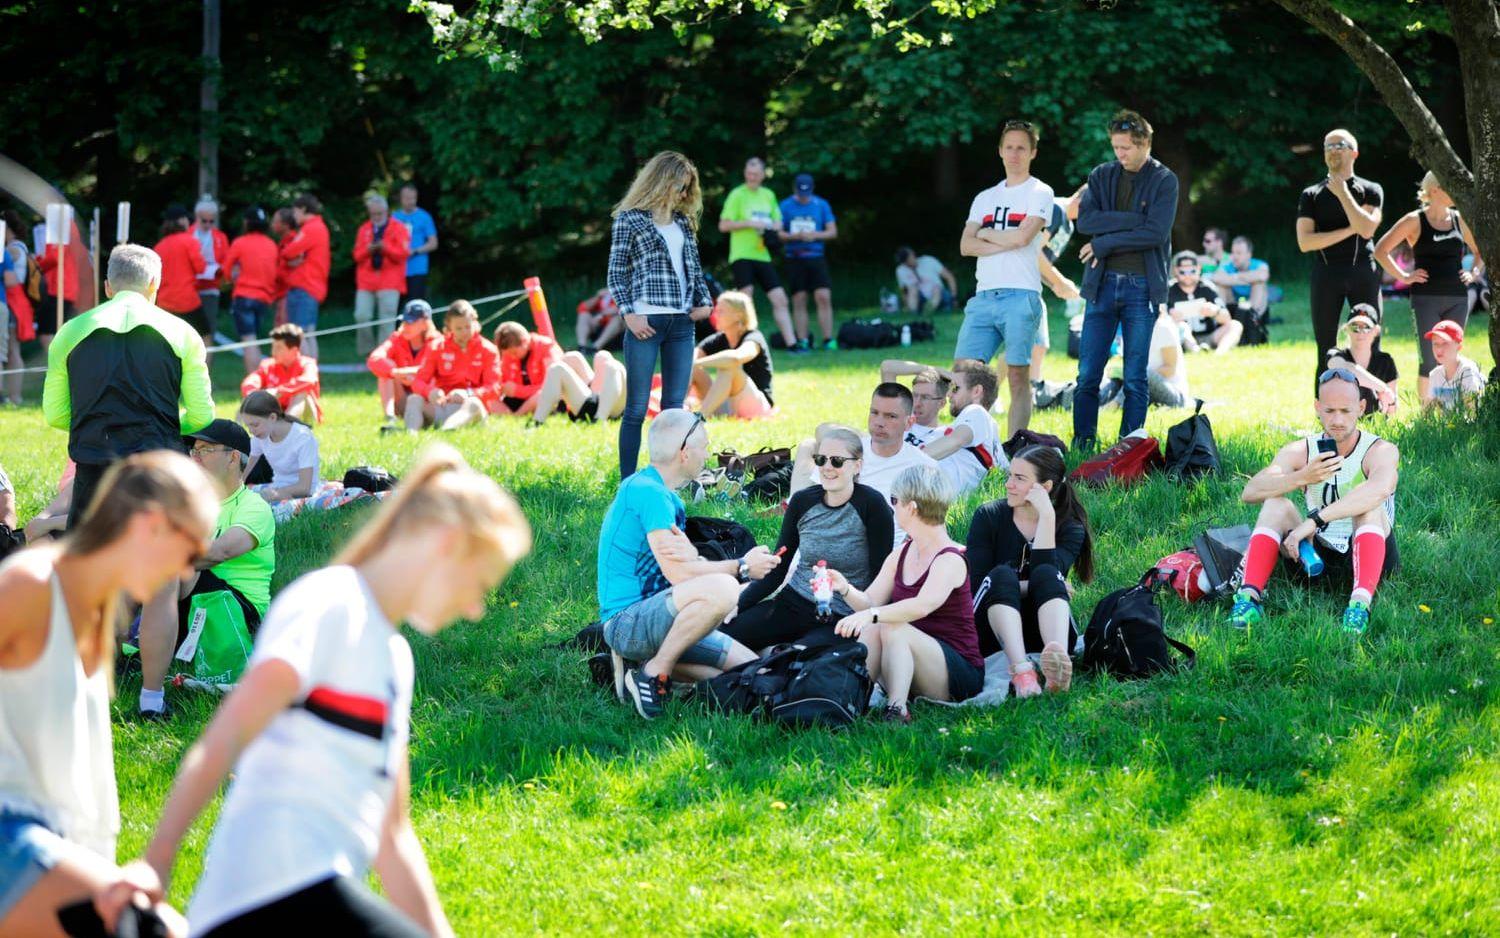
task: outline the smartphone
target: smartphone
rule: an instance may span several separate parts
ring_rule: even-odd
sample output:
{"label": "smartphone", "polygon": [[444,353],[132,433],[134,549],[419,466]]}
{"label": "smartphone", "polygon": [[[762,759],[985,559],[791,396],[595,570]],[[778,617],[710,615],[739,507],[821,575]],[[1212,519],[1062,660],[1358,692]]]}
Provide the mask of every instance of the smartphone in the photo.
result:
{"label": "smartphone", "polygon": [[1317,440],[1316,445],[1318,453],[1320,454],[1336,453],[1337,449],[1337,442],[1330,438],[1325,437]]}

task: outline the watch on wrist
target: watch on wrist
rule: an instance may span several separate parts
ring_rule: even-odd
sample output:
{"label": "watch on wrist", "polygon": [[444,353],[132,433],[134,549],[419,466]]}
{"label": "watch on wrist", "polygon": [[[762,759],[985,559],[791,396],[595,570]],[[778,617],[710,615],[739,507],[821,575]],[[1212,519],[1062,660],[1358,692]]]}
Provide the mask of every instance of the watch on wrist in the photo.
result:
{"label": "watch on wrist", "polygon": [[1315,525],[1318,531],[1323,531],[1328,528],[1329,522],[1325,521],[1321,514],[1320,508],[1309,513],[1308,517]]}
{"label": "watch on wrist", "polygon": [[748,561],[742,557],[738,562],[737,573],[738,579],[742,582],[749,580],[750,568]]}

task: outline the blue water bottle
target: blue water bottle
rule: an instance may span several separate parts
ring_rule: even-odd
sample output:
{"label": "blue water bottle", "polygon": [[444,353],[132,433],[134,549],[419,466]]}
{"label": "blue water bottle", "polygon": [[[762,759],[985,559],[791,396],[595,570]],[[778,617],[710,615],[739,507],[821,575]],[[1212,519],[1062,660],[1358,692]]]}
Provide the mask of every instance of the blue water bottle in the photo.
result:
{"label": "blue water bottle", "polygon": [[1321,558],[1313,546],[1312,539],[1308,538],[1299,543],[1299,558],[1306,574],[1310,578],[1317,577],[1323,572],[1325,565]]}

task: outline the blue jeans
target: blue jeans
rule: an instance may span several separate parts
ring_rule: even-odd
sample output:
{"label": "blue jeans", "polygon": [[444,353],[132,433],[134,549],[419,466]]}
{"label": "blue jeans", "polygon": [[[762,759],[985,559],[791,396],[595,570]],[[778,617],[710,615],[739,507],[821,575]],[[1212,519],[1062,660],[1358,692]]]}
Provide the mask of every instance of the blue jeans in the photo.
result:
{"label": "blue jeans", "polygon": [[1151,335],[1156,317],[1145,276],[1105,272],[1096,299],[1088,303],[1082,328],[1079,370],[1073,408],[1074,442],[1096,441],[1100,386],[1117,329],[1123,333],[1124,381],[1124,401],[1120,433],[1122,437],[1143,426],[1148,408],[1149,392],[1147,372]]}
{"label": "blue jeans", "polygon": [[319,309],[319,304],[307,291],[300,288],[290,288],[286,296],[286,309],[288,322],[297,325],[305,331],[312,331],[316,329]]}
{"label": "blue jeans", "polygon": [[648,314],[647,319],[655,334],[642,341],[627,329],[624,335],[623,355],[626,372],[626,397],[619,437],[621,481],[637,470],[642,428],[648,409],[652,380],[660,353],[662,381],[661,410],[680,408],[686,396],[692,373],[695,330],[692,320],[685,314]]}
{"label": "blue jeans", "polygon": [[1011,288],[981,290],[967,302],[955,349],[954,359],[972,359],[988,363],[1000,347],[1004,345],[1006,365],[1019,367],[1030,364],[1031,349],[1044,313],[1040,293],[1030,290]]}

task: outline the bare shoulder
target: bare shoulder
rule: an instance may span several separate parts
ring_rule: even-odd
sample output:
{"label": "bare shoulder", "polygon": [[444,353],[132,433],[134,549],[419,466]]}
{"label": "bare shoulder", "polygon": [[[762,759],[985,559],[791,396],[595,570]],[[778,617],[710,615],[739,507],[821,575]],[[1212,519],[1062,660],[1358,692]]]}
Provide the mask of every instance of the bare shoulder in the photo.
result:
{"label": "bare shoulder", "polygon": [[1366,453],[1365,459],[1376,463],[1387,462],[1395,463],[1399,462],[1399,447],[1393,442],[1383,437],[1374,442]]}
{"label": "bare shoulder", "polygon": [[50,603],[50,580],[60,549],[50,545],[21,551],[0,567],[0,646],[28,626],[45,627]]}
{"label": "bare shoulder", "polygon": [[1307,464],[1308,444],[1305,439],[1298,439],[1285,444],[1278,452],[1272,464],[1296,471],[1302,468]]}

